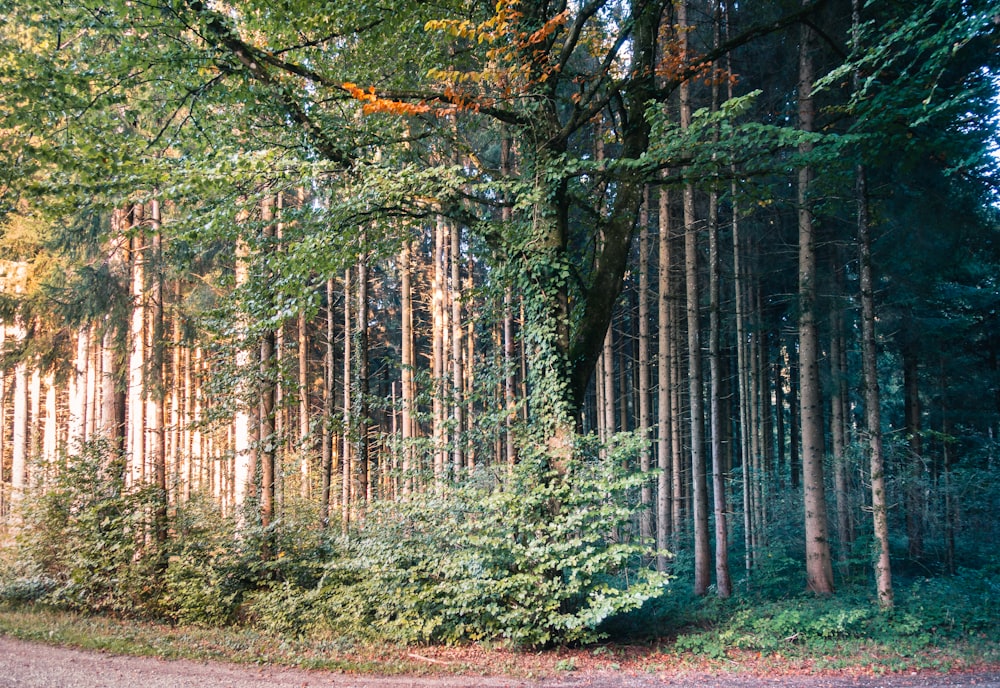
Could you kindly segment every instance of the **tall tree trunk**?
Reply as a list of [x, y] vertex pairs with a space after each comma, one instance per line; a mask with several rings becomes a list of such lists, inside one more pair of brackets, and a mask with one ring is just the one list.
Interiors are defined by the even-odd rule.
[[642, 509], [640, 519], [640, 535], [644, 543], [654, 541], [654, 521], [653, 484], [649, 475], [652, 468], [652, 460], [650, 443], [651, 417], [650, 381], [649, 272], [649, 191], [647, 187], [640, 213], [638, 316], [638, 428], [642, 444], [640, 450], [640, 471], [647, 477], [642, 485], [640, 497]]
[[45, 375], [44, 381], [45, 391], [45, 419], [42, 446], [42, 455], [46, 465], [55, 466], [58, 454], [57, 394], [56, 382], [54, 373], [50, 372]]
[[[688, 375], [691, 437], [690, 444], [692, 491], [692, 512], [694, 536], [694, 591], [697, 596], [706, 594], [710, 585], [712, 561], [708, 525], [708, 500], [706, 464], [704, 452], [704, 397], [703, 386], [700, 318], [700, 302], [698, 228], [695, 213], [694, 186], [686, 183], [683, 192], [687, 339], [688, 349]], [[692, 110], [689, 84], [685, 82], [680, 88], [680, 111], [681, 127], [686, 129], [691, 123]], [[682, 57], [686, 60], [688, 27], [686, 0], [682, 0], [678, 5], [678, 28], [680, 35]]]
[[908, 342], [902, 347], [904, 396], [904, 410], [906, 433], [909, 452], [909, 468], [905, 483], [906, 515], [906, 526], [908, 546], [908, 553], [911, 559], [918, 560], [924, 556], [924, 492], [926, 480], [922, 436], [922, 411], [919, 390], [919, 364], [916, 347], [913, 343]]
[[666, 572], [668, 560], [666, 554], [672, 530], [671, 495], [672, 441], [670, 410], [671, 406], [671, 350], [674, 325], [671, 321], [671, 232], [669, 191], [664, 187], [659, 194], [659, 220], [657, 245], [658, 251], [658, 277], [657, 315], [658, 329], [657, 375], [657, 465], [658, 469], [656, 539], [658, 553], [656, 566], [658, 571]]
[[131, 280], [131, 314], [129, 336], [128, 388], [127, 451], [130, 458], [128, 483], [135, 488], [146, 480], [145, 432], [146, 428], [145, 407], [146, 388], [145, 383], [146, 357], [145, 345], [146, 333], [146, 312], [147, 304], [145, 267], [146, 261], [144, 207], [140, 204], [132, 207], [131, 214], [132, 226], [138, 228], [133, 235], [130, 253], [132, 269]]
[[300, 454], [300, 496], [305, 499], [310, 497], [312, 482], [312, 467], [314, 444], [310, 431], [308, 375], [308, 338], [306, 314], [304, 310], [300, 309], [298, 314], [296, 331], [297, 335], [298, 409], [298, 443]]
[[[29, 413], [29, 378], [27, 361], [22, 358], [15, 366], [11, 450], [11, 511], [14, 523], [19, 524], [21, 517], [20, 506], [23, 501], [28, 484], [28, 435]], [[23, 339], [24, 335], [23, 325], [17, 324], [15, 338]]]
[[158, 491], [154, 517], [153, 533], [157, 542], [164, 543], [167, 537], [167, 498], [166, 455], [164, 417], [165, 393], [164, 366], [163, 274], [162, 238], [161, 229], [161, 208], [158, 200], [152, 200], [150, 206], [150, 227], [152, 234], [151, 277], [149, 291], [149, 305], [150, 363], [146, 372], [147, 384], [147, 394], [146, 411], [150, 442], [150, 460], [154, 483]]
[[414, 376], [416, 365], [416, 359], [414, 354], [412, 280], [411, 263], [413, 243], [407, 238], [404, 242], [400, 252], [401, 326], [401, 415], [403, 493], [408, 494], [414, 489], [415, 459], [415, 396]]
[[432, 349], [433, 365], [432, 430], [434, 458], [433, 463], [433, 470], [435, 481], [439, 486], [446, 479], [447, 459], [445, 420], [446, 416], [445, 395], [445, 326], [446, 314], [444, 302], [445, 280], [445, 236], [446, 220], [442, 217], [438, 217], [435, 224], [434, 236], [432, 312]]
[[352, 387], [355, 382], [352, 373], [353, 348], [352, 343], [353, 324], [351, 303], [352, 291], [351, 267], [344, 271], [343, 291], [344, 295], [344, 331], [343, 408], [343, 448], [341, 460], [341, 527], [344, 535], [348, 534], [351, 517], [352, 495], [352, 476], [351, 471], [353, 463], [352, 438], [355, 422], [352, 411]]
[[[820, 386], [819, 363], [820, 356], [817, 317], [817, 274], [816, 245], [813, 218], [808, 195], [813, 174], [809, 165], [800, 169], [798, 177], [799, 279], [799, 309], [800, 391], [807, 577], [810, 589], [821, 594], [832, 594], [834, 587], [828, 533], [825, 487], [823, 474], [824, 444], [823, 406]], [[812, 27], [802, 25], [799, 66], [798, 104], [800, 129], [807, 132], [813, 131], [815, 110], [812, 94], [814, 71], [812, 54], [814, 41]], [[804, 143], [799, 148], [807, 154], [812, 146]]]
[[[358, 362], [358, 394], [356, 406], [357, 412], [358, 442], [356, 455], [359, 493], [367, 504], [374, 496], [371, 476], [372, 468], [372, 459], [370, 448], [371, 419], [370, 414], [370, 388], [369, 313], [369, 297], [368, 256], [363, 254], [358, 265], [357, 303], [357, 319], [358, 349], [356, 353]], [[367, 243], [363, 236], [362, 242]]]
[[854, 539], [850, 500], [848, 459], [846, 452], [846, 427], [848, 408], [847, 374], [844, 327], [839, 295], [843, 287], [843, 274], [839, 259], [834, 267], [835, 280], [837, 287], [837, 298], [830, 315], [830, 358], [832, 390], [830, 397], [830, 426], [839, 544], [838, 565], [845, 576], [849, 569], [849, 555]]
[[[234, 391], [236, 402], [232, 429], [234, 460], [233, 485], [233, 506], [237, 517], [242, 523], [244, 505], [251, 489], [255, 471], [255, 458], [251, 444], [251, 409], [248, 391], [250, 383], [242, 373]], [[239, 239], [236, 246], [235, 277], [235, 285], [237, 289], [246, 284], [249, 278], [250, 249], [245, 240]], [[238, 335], [242, 339], [237, 343], [236, 360], [236, 370], [245, 371], [250, 369], [253, 356], [244, 335]], [[200, 385], [197, 406], [195, 411], [196, 421], [201, 414], [201, 405]], [[193, 449], [193, 457], [203, 458], [199, 446]], [[196, 440], [199, 445], [202, 439], [201, 432], [197, 430]], [[244, 322], [240, 331], [245, 333], [247, 324], [243, 315]], [[244, 222], [247, 218], [241, 213], [241, 218]]]
[[[504, 291], [502, 344], [503, 348], [503, 393], [505, 413], [504, 420], [504, 455], [508, 468], [512, 469], [516, 461], [516, 449], [513, 432], [513, 426], [516, 416], [516, 384], [515, 351], [513, 295], [509, 285]], [[512, 142], [509, 133], [505, 131], [501, 140], [500, 157], [501, 175], [508, 177], [513, 173]], [[509, 204], [505, 203], [501, 210], [501, 219], [505, 224], [513, 220], [513, 211]]]
[[452, 465], [456, 477], [460, 474], [464, 464], [463, 440], [465, 420], [463, 384], [464, 380], [462, 314], [460, 257], [461, 253], [461, 230], [458, 224], [451, 222], [449, 226], [451, 245], [451, 276], [449, 294], [452, 309], [451, 320], [452, 370], [451, 395], [453, 430]]
[[[710, 436], [713, 496], [713, 511], [715, 526], [715, 566], [717, 595], [721, 598], [728, 598], [733, 593], [728, 558], [728, 533], [726, 487], [726, 462], [723, 439], [724, 434], [722, 360], [721, 343], [722, 336], [721, 311], [721, 256], [719, 244], [719, 224], [718, 189], [712, 188], [709, 194], [708, 232], [709, 236], [709, 316]], [[714, 0], [714, 43], [717, 48], [721, 40], [721, 7], [716, 0]], [[712, 80], [712, 111], [718, 110], [719, 89], [718, 80]], [[718, 140], [718, 131], [713, 134], [713, 140]]]
[[[864, 386], [866, 441], [869, 455], [874, 537], [877, 545], [877, 554], [874, 565], [879, 606], [887, 610], [892, 609], [895, 602], [891, 576], [890, 551], [887, 512], [888, 508], [884, 467], [880, 406], [880, 391], [877, 370], [877, 347], [875, 331], [874, 278], [872, 264], [870, 223], [868, 209], [866, 175], [862, 165], [856, 167], [856, 192], [858, 208], [857, 224], [858, 228], [860, 298], [862, 315], [862, 363]], [[855, 25], [858, 21], [859, 13], [858, 0], [852, 2]]]
[[[86, 439], [87, 409], [87, 372], [89, 365], [89, 340], [90, 330], [89, 323], [82, 323], [77, 330], [75, 357], [70, 380], [69, 421], [67, 448], [69, 452], [81, 452], [83, 443]], [[141, 364], [138, 370], [141, 376], [142, 369]]]
[[334, 279], [329, 277], [326, 282], [326, 301], [324, 367], [323, 402], [321, 455], [322, 469], [322, 480], [320, 514], [321, 523], [324, 527], [328, 526], [332, 494], [334, 461], [337, 450], [333, 430], [333, 422], [335, 390], [335, 351], [334, 328], [335, 319], [334, 308]]
[[721, 296], [721, 263], [720, 259], [717, 192], [713, 190], [710, 195], [709, 220], [709, 322], [710, 426], [714, 520], [715, 524], [715, 566], [717, 595], [722, 598], [728, 598], [733, 593], [728, 561], [728, 538], [727, 503], [725, 485], [726, 473], [723, 440], [723, 425], [725, 421], [722, 412]]
[[[257, 425], [259, 433], [257, 455], [260, 466], [260, 524], [266, 533], [275, 516], [275, 480], [277, 464], [277, 455], [280, 438], [276, 424], [276, 416], [279, 412], [277, 382], [279, 362], [277, 356], [278, 334], [275, 330], [269, 329], [261, 335], [257, 366], [260, 386]], [[262, 235], [265, 253], [276, 252], [275, 197], [267, 196], [261, 202]], [[266, 535], [260, 553], [265, 560], [272, 555]], [[272, 276], [265, 266], [265, 279], [270, 281]]]

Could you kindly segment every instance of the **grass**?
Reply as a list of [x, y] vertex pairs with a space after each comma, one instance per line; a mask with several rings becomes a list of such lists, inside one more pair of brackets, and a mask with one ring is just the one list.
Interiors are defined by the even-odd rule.
[[[921, 671], [952, 671], [974, 669], [1000, 669], [1000, 647], [989, 634], [925, 639], [912, 643], [900, 642], [900, 637], [876, 639], [834, 634], [824, 640], [795, 637], [748, 641], [745, 629], [758, 628], [762, 638], [773, 624], [772, 609], [762, 609], [759, 616], [715, 614], [716, 625], [684, 628], [673, 640], [654, 639], [642, 644], [616, 644], [579, 648], [559, 648], [545, 652], [516, 651], [493, 644], [420, 647], [357, 643], [335, 638], [291, 639], [241, 627], [203, 628], [65, 612], [38, 605], [7, 605], [0, 607], [0, 634], [26, 640], [119, 654], [170, 659], [211, 660], [253, 665], [276, 665], [337, 672], [389, 675], [504, 675], [523, 678], [557, 675], [569, 671], [603, 670], [666, 674], [703, 673], [723, 674], [742, 673], [777, 675], [830, 673], [875, 674]], [[814, 606], [831, 608], [843, 602], [817, 601]]]

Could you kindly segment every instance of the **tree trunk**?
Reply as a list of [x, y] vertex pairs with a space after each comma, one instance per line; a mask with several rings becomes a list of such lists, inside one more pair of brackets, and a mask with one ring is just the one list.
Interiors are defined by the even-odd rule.
[[352, 493], [352, 436], [355, 431], [352, 409], [352, 386], [354, 382], [352, 374], [352, 363], [353, 357], [352, 336], [353, 328], [351, 303], [352, 289], [351, 269], [344, 270], [344, 314], [343, 418], [343, 448], [341, 460], [341, 527], [344, 535], [348, 534], [351, 517]]
[[333, 481], [334, 459], [336, 449], [332, 425], [334, 410], [335, 384], [335, 354], [334, 325], [335, 319], [333, 302], [334, 298], [334, 279], [329, 277], [326, 282], [326, 303], [323, 394], [322, 435], [321, 449], [322, 477], [320, 516], [321, 523], [325, 528], [329, 523]]
[[445, 428], [446, 409], [445, 402], [445, 326], [446, 314], [444, 302], [445, 280], [445, 234], [446, 220], [442, 217], [438, 217], [435, 224], [434, 239], [432, 302], [432, 350], [433, 364], [432, 431], [434, 456], [433, 467], [435, 482], [440, 486], [446, 478], [447, 462], [447, 436]]
[[165, 543], [167, 536], [167, 490], [164, 415], [165, 395], [164, 362], [163, 281], [163, 267], [160, 202], [153, 199], [150, 206], [150, 226], [152, 233], [152, 275], [149, 292], [149, 308], [150, 359], [149, 368], [146, 372], [147, 384], [146, 414], [149, 426], [151, 475], [158, 491], [154, 516], [153, 533], [158, 543]]
[[[369, 284], [367, 255], [363, 255], [358, 265], [357, 302], [357, 327], [358, 345], [356, 354], [358, 363], [357, 381], [358, 385], [357, 402], [355, 406], [357, 413], [358, 438], [356, 455], [358, 482], [358, 493], [366, 504], [373, 499], [372, 468], [372, 458], [370, 450], [370, 431], [371, 427], [370, 408], [370, 391], [369, 310]], [[367, 243], [363, 236], [362, 242]]]
[[416, 469], [414, 440], [415, 436], [415, 396], [414, 375], [416, 367], [416, 359], [414, 353], [413, 320], [412, 277], [411, 269], [412, 243], [408, 238], [404, 242], [400, 253], [401, 313], [401, 416], [403, 493], [408, 495], [413, 489]]
[[671, 405], [671, 351], [674, 324], [671, 320], [671, 232], [669, 191], [665, 187], [659, 192], [658, 280], [657, 313], [658, 329], [657, 374], [657, 463], [659, 473], [657, 483], [657, 516], [656, 520], [657, 570], [664, 573], [667, 568], [667, 551], [672, 530], [671, 495], [672, 441], [670, 409]]
[[638, 315], [638, 428], [641, 440], [640, 457], [640, 471], [647, 476], [641, 487], [640, 501], [642, 508], [640, 519], [640, 535], [644, 543], [654, 541], [654, 521], [653, 484], [649, 475], [652, 467], [651, 462], [650, 432], [651, 428], [650, 370], [649, 283], [649, 192], [647, 188], [640, 216]]
[[[877, 554], [874, 565], [879, 606], [887, 610], [893, 609], [894, 597], [891, 575], [890, 551], [887, 514], [888, 505], [886, 491], [880, 409], [880, 393], [877, 369], [877, 347], [875, 331], [874, 280], [872, 264], [870, 224], [868, 214], [867, 187], [864, 167], [859, 165], [856, 169], [856, 191], [858, 210], [859, 277], [862, 323], [862, 362], [864, 386], [865, 420], [867, 447], [869, 455], [874, 537], [877, 545]], [[858, 0], [853, 1], [855, 25], [858, 20]]]
[[[810, 589], [820, 594], [831, 594], [834, 589], [828, 534], [825, 488], [823, 473], [824, 447], [823, 409], [819, 370], [820, 353], [817, 320], [817, 275], [814, 224], [808, 196], [813, 172], [808, 165], [799, 170], [798, 181], [799, 278], [799, 327], [801, 427], [802, 439], [807, 578]], [[813, 30], [804, 24], [801, 32], [798, 103], [800, 129], [812, 132], [814, 125], [814, 104], [812, 96], [813, 66]], [[801, 144], [802, 153], [809, 153], [810, 144]]]
[[904, 395], [904, 412], [909, 455], [909, 468], [905, 483], [906, 515], [906, 524], [909, 558], [916, 560], [922, 559], [924, 553], [923, 520], [924, 504], [925, 474], [922, 437], [922, 412], [919, 391], [919, 364], [915, 345], [908, 342], [902, 347]]
[[[690, 449], [692, 488], [692, 513], [694, 537], [694, 591], [697, 596], [706, 594], [710, 585], [712, 561], [708, 525], [708, 501], [706, 464], [704, 452], [704, 394], [703, 389], [700, 314], [700, 302], [698, 229], [695, 213], [694, 186], [686, 183], [683, 192], [687, 340], [690, 419]], [[686, 129], [691, 122], [690, 84], [684, 83], [680, 88], [680, 113], [681, 127]], [[686, 60], [688, 27], [686, 0], [682, 0], [678, 5], [678, 28], [680, 35], [682, 57]]]
[[451, 394], [453, 429], [452, 456], [453, 471], [456, 477], [461, 473], [464, 463], [463, 440], [465, 420], [463, 384], [464, 380], [462, 314], [460, 257], [461, 253], [461, 229], [456, 223], [450, 221], [449, 226], [451, 245], [451, 276], [449, 294], [452, 309], [451, 320], [452, 375]]
[[725, 421], [722, 412], [721, 296], [721, 267], [719, 239], [717, 191], [710, 192], [709, 223], [709, 323], [710, 425], [714, 520], [715, 524], [715, 565], [717, 596], [727, 599], [733, 593], [728, 561], [728, 538], [727, 503], [725, 486], [726, 474], [723, 440], [723, 425]]
[[127, 443], [127, 452], [130, 458], [128, 484], [134, 488], [146, 480], [145, 433], [146, 426], [145, 409], [145, 379], [146, 357], [145, 345], [146, 331], [146, 278], [145, 271], [146, 257], [144, 207], [140, 204], [132, 207], [131, 214], [132, 225], [139, 228], [133, 235], [130, 253], [132, 266], [131, 283], [131, 314], [129, 334], [128, 394]]
[[[233, 505], [238, 519], [242, 521], [244, 505], [251, 489], [255, 471], [254, 458], [251, 445], [251, 411], [248, 391], [249, 383], [245, 375], [241, 375], [234, 391], [236, 405], [232, 427], [234, 460], [233, 489]], [[237, 289], [246, 284], [249, 278], [249, 248], [245, 240], [239, 239], [236, 246], [235, 285]], [[241, 340], [237, 343], [236, 360], [236, 370], [247, 371], [251, 367], [252, 355], [244, 334], [240, 334]], [[201, 394], [199, 393], [195, 414], [197, 422], [201, 413]], [[203, 458], [199, 446], [193, 450], [193, 457]], [[200, 431], [196, 429], [196, 440], [199, 445], [202, 439]], [[247, 324], [245, 315], [240, 331], [245, 333]]]

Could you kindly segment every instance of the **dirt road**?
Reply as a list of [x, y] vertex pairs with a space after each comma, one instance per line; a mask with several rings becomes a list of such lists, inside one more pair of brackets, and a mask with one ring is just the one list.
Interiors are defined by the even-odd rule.
[[358, 676], [278, 668], [245, 666], [211, 662], [128, 657], [35, 644], [0, 637], [0, 688], [379, 688], [501, 688], [650, 688], [661, 686], [676, 688], [887, 688], [1000, 688], [1000, 674], [926, 674], [870, 678], [816, 677], [761, 678], [744, 676], [704, 676], [630, 673], [624, 672], [568, 672], [563, 676], [538, 681], [490, 677], [390, 677]]

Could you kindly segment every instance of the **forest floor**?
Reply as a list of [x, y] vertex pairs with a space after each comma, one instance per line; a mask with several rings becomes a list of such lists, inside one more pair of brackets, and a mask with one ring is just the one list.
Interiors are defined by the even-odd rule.
[[[650, 688], [656, 686], [722, 688], [769, 688], [780, 685], [795, 688], [1000, 688], [1000, 667], [952, 672], [919, 671], [880, 675], [855, 671], [808, 673], [808, 667], [765, 665], [758, 667], [751, 661], [749, 668], [734, 661], [733, 671], [704, 671], [705, 667], [656, 662], [646, 653], [627, 653], [617, 662], [583, 660], [586, 652], [563, 653], [562, 659], [553, 663], [553, 653], [520, 654], [519, 676], [492, 675], [491, 662], [478, 666], [485, 675], [426, 675], [384, 676], [207, 661], [126, 656], [93, 650], [84, 650], [0, 637], [0, 687], [37, 688], [180, 688], [208, 686], [232, 688], [295, 688], [327, 686], [335, 688], [456, 688], [464, 686], [527, 688]], [[447, 662], [459, 661], [453, 652], [436, 651], [427, 655], [411, 654], [434, 667], [448, 668]], [[476, 657], [463, 656], [460, 661], [469, 669], [477, 665]], [[578, 656], [581, 664], [554, 666]], [[546, 660], [531, 661], [531, 657], [542, 657]]]

